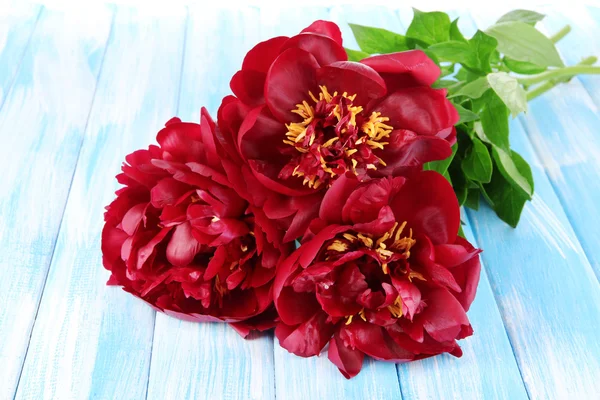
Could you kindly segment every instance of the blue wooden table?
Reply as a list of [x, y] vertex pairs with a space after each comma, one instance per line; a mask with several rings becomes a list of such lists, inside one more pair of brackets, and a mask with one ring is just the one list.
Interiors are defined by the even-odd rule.
[[[533, 101], [527, 114], [511, 121], [511, 143], [532, 165], [537, 194], [527, 205], [518, 228], [511, 229], [486, 208], [464, 214], [469, 238], [486, 251], [482, 255], [484, 268], [477, 298], [469, 314], [476, 334], [462, 342], [464, 358], [443, 356], [403, 365], [366, 360], [362, 373], [348, 382], [325, 357], [299, 359], [278, 347], [271, 334], [256, 335], [246, 342], [224, 324], [193, 324], [162, 315], [118, 288], [105, 286], [108, 274], [101, 266], [100, 241], [103, 207], [110, 202], [118, 185], [114, 178], [125, 155], [153, 141], [158, 128], [174, 115], [197, 122], [202, 104], [215, 116], [221, 97], [229, 92], [228, 79], [239, 67], [246, 51], [259, 41], [276, 35], [297, 33], [314, 19], [329, 19], [340, 23], [347, 48], [358, 48], [346, 23], [351, 22], [405, 31], [412, 14], [409, 8], [345, 7], [284, 9], [175, 7], [153, 10], [108, 6], [65, 11], [34, 6], [0, 8], [0, 320], [0, 399], [188, 399], [563, 399], [600, 399], [600, 112], [600, 77], [579, 77]], [[557, 45], [569, 65], [590, 54], [600, 55], [600, 8], [566, 5], [562, 8], [546, 8], [542, 29], [550, 34], [570, 22], [574, 31]], [[467, 32], [490, 25], [503, 11], [452, 11]]]

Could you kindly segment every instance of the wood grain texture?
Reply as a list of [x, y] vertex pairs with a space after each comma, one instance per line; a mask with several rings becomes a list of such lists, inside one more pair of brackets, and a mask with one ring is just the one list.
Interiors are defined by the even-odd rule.
[[[226, 324], [214, 323], [195, 323], [185, 322], [157, 313], [147, 399], [274, 399], [273, 339], [271, 334], [257, 335], [248, 340], [244, 340]], [[191, 7], [189, 13], [178, 116], [185, 120], [198, 122], [200, 106], [206, 106], [214, 119], [222, 97], [229, 92], [229, 79], [240, 67], [244, 55], [258, 40], [258, 10], [245, 8], [237, 10]]]
[[[518, 229], [513, 229], [502, 223], [488, 207], [468, 213], [478, 242], [485, 250], [482, 256], [488, 267], [489, 277], [530, 398], [534, 399], [557, 398], [599, 398], [600, 391], [593, 378], [600, 370], [600, 343], [597, 339], [597, 333], [600, 329], [600, 286], [594, 276], [593, 270], [548, 178], [549, 172], [539, 160], [530, 143], [532, 126], [544, 126], [537, 134], [544, 145], [555, 137], [568, 137], [573, 135], [573, 129], [556, 121], [568, 114], [568, 110], [551, 107], [552, 102], [558, 101], [568, 107], [577, 102], [575, 96], [563, 101], [566, 94], [557, 89], [530, 103], [530, 110], [526, 117], [510, 121], [511, 146], [531, 164], [535, 185], [535, 194], [532, 202], [526, 205]], [[488, 27], [497, 17], [486, 16], [483, 11], [473, 16], [479, 27]], [[574, 126], [581, 126], [589, 115], [585, 110], [572, 111], [571, 117], [577, 121]], [[461, 17], [461, 26], [474, 33], [475, 27], [470, 17]], [[554, 149], [557, 155], [565, 154], [566, 147]], [[591, 210], [596, 206], [578, 204]], [[547, 102], [543, 109], [539, 105], [543, 102]]]
[[[477, 297], [468, 314], [475, 331], [474, 336], [460, 342], [464, 352], [463, 357], [459, 359], [446, 355], [397, 366], [403, 399], [450, 399], [454, 398], [525, 399], [527, 396], [511, 346], [484, 269], [481, 276]], [[413, 13], [409, 8], [394, 9], [354, 8], [345, 11], [346, 21], [372, 26], [376, 26], [400, 33], [405, 32]], [[464, 229], [470, 240], [476, 245], [471, 234], [470, 228], [467, 224]], [[358, 48], [351, 36], [345, 36], [351, 39], [346, 42], [353, 48]]]
[[24, 4], [10, 4], [12, 5], [0, 9], [0, 108], [3, 103], [6, 96], [14, 80], [21, 61], [39, 17], [42, 7], [38, 5]]
[[[75, 168], [105, 46], [108, 37], [112, 11], [102, 6], [92, 15], [71, 14], [51, 11], [44, 12], [21, 62], [21, 66], [0, 113], [0, 140], [4, 149], [0, 162], [2, 181], [0, 189], [0, 299], [0, 398], [11, 398], [15, 392], [56, 240], [73, 172]], [[53, 326], [57, 333], [61, 326]]]
[[[546, 96], [532, 103], [532, 118], [524, 119], [528, 133], [540, 157], [570, 221], [599, 279], [600, 279], [600, 233], [600, 212], [597, 205], [600, 198], [600, 165], [598, 161], [600, 154], [600, 115], [598, 111], [600, 104], [600, 75], [582, 75], [574, 79], [569, 85], [555, 89]], [[557, 31], [568, 23], [572, 26], [572, 32], [556, 45], [568, 65], [577, 64], [583, 57], [590, 55], [600, 56], [600, 8], [563, 5], [559, 8], [550, 9], [547, 16], [540, 25], [540, 29], [548, 34]], [[553, 114], [551, 119], [546, 119], [545, 114]], [[560, 134], [568, 131], [568, 135]]]
[[113, 191], [119, 187], [114, 177], [119, 170], [125, 155], [154, 141], [157, 130], [174, 114], [177, 100], [184, 32], [185, 10], [173, 7], [158, 18], [143, 14], [144, 10], [119, 9], [116, 14], [96, 94], [45, 289], [31, 339], [16, 398], [21, 399], [55, 398], [60, 399], [144, 399], [146, 394], [155, 312], [147, 305], [116, 287], [107, 287], [108, 272], [101, 267], [100, 240], [103, 223], [103, 207], [114, 198]]

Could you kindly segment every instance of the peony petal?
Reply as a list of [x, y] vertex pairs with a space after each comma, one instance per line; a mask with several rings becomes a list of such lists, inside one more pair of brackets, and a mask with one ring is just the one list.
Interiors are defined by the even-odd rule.
[[251, 107], [255, 107], [264, 104], [264, 85], [266, 78], [266, 73], [252, 70], [241, 70], [235, 73], [230, 82], [230, 87], [233, 93], [245, 104]]
[[308, 242], [302, 244], [297, 251], [299, 254], [299, 263], [303, 268], [307, 268], [311, 264], [326, 241], [332, 238], [337, 234], [348, 230], [351, 226], [330, 225], [322, 230]]
[[380, 176], [395, 176], [407, 167], [420, 167], [427, 162], [446, 159], [452, 154], [451, 144], [443, 139], [433, 136], [420, 136], [408, 130], [401, 130], [395, 130], [390, 134], [389, 143], [383, 150], [376, 151], [375, 155], [381, 158], [387, 164], [386, 167], [378, 169], [375, 175]]
[[298, 120], [299, 116], [290, 111], [296, 109], [296, 105], [307, 99], [309, 95], [309, 91], [316, 93], [317, 86], [315, 73], [319, 65], [316, 59], [309, 52], [296, 48], [289, 48], [282, 53], [273, 63], [269, 70], [265, 84], [265, 95], [267, 104], [275, 117], [280, 121], [286, 123]]
[[337, 331], [329, 342], [328, 357], [331, 362], [336, 365], [345, 378], [349, 379], [357, 375], [362, 368], [364, 353], [358, 350], [348, 347], [340, 337]]
[[434, 245], [454, 242], [460, 223], [460, 212], [458, 202], [450, 184], [442, 175], [433, 171], [423, 171], [408, 180], [390, 202], [390, 206], [394, 212], [397, 221], [407, 221], [408, 227], [413, 229], [416, 235], [427, 235]]
[[241, 126], [239, 131], [238, 142], [238, 146], [242, 155], [246, 159], [265, 159], [274, 162], [281, 158], [281, 154], [278, 148], [282, 145], [287, 130], [284, 124], [274, 119], [268, 107], [262, 106], [256, 108], [249, 112]]
[[357, 95], [353, 103], [359, 105], [366, 105], [369, 101], [380, 98], [385, 95], [387, 91], [385, 83], [381, 77], [371, 68], [365, 65], [355, 62], [343, 61], [334, 63], [325, 66], [317, 70], [317, 80], [319, 84], [327, 87], [330, 92], [338, 91], [339, 93], [346, 92], [350, 95]]
[[396, 221], [393, 212], [390, 207], [386, 205], [380, 209], [377, 218], [370, 222], [354, 224], [354, 230], [363, 233], [369, 234], [374, 236], [379, 237], [383, 235], [391, 229], [394, 225]]
[[125, 214], [121, 223], [122, 229], [130, 236], [134, 235], [139, 225], [145, 217], [145, 212], [148, 206], [148, 203], [142, 203], [134, 206]]
[[333, 317], [343, 317], [356, 314], [363, 308], [357, 301], [357, 297], [369, 287], [363, 275], [356, 264], [352, 263], [343, 268], [333, 284], [322, 282], [317, 284], [317, 292], [316, 297], [324, 311], [329, 315]]
[[348, 59], [345, 51], [341, 45], [329, 37], [320, 34], [302, 33], [292, 37], [286, 42], [282, 48], [282, 51], [294, 48], [301, 49], [311, 54], [315, 58], [319, 65], [324, 66], [339, 61], [345, 61]]
[[242, 70], [252, 70], [266, 73], [273, 62], [281, 52], [281, 47], [287, 42], [288, 37], [281, 36], [279, 37], [275, 37], [259, 43], [250, 50], [245, 57], [242, 66]]
[[439, 67], [421, 50], [412, 50], [408, 51], [388, 54], [377, 55], [361, 60], [361, 63], [369, 66], [379, 73], [385, 81], [390, 92], [398, 90], [402, 88], [418, 86], [431, 86], [437, 79], [441, 72]]
[[301, 33], [315, 33], [323, 35], [328, 37], [335, 41], [337, 44], [342, 45], [342, 35], [340, 30], [338, 26], [333, 22], [321, 20], [317, 20], [310, 25], [306, 28], [301, 31]]
[[[110, 266], [116, 261], [121, 259], [121, 249], [125, 240], [130, 236], [122, 230], [111, 226], [107, 224], [103, 227], [101, 246], [104, 264], [105, 267]], [[110, 270], [113, 268], [106, 268]]]
[[373, 180], [356, 188], [349, 196], [342, 210], [342, 217], [345, 222], [354, 224], [371, 222], [378, 217], [380, 209], [388, 204], [391, 196], [399, 185], [403, 183], [404, 178], [397, 178], [397, 182], [389, 178], [383, 178], [381, 179]]
[[319, 217], [329, 223], [338, 224], [342, 224], [342, 209], [348, 197], [359, 184], [360, 183], [354, 174], [345, 174], [337, 178], [332, 186], [325, 193], [319, 211]]
[[470, 330], [470, 323], [463, 307], [458, 301], [447, 289], [441, 288], [437, 288], [429, 292], [425, 300], [427, 307], [415, 319], [422, 323], [424, 328], [431, 337], [437, 341], [441, 342], [459, 339], [465, 328]]
[[318, 355], [330, 339], [334, 329], [334, 325], [327, 323], [327, 314], [322, 312], [318, 312], [305, 322], [297, 326], [291, 326], [281, 323], [277, 325], [275, 332], [281, 346], [290, 352], [299, 356], [308, 357]]
[[190, 224], [186, 222], [176, 227], [167, 246], [166, 255], [169, 262], [176, 266], [185, 266], [191, 263], [201, 246], [192, 234], [192, 229]]
[[445, 91], [440, 89], [434, 89], [427, 87], [415, 87], [413, 88], [407, 88], [396, 91], [387, 96], [380, 102], [373, 107], [372, 111], [380, 112], [384, 116], [390, 118], [389, 124], [396, 129], [407, 129], [421, 135], [435, 135], [439, 132], [455, 125], [459, 119], [458, 113], [449, 100], [447, 100]]
[[167, 205], [174, 205], [181, 196], [188, 192], [191, 188], [187, 185], [172, 178], [165, 178], [158, 182], [151, 190], [151, 202], [154, 207], [161, 208]]
[[359, 318], [355, 318], [351, 324], [347, 325], [341, 333], [342, 339], [351, 346], [376, 359], [397, 362], [404, 362], [414, 359], [414, 355], [398, 346], [387, 333], [384, 328], [363, 321]]
[[204, 151], [204, 147], [202, 141], [201, 128], [200, 124], [176, 122], [177, 123], [171, 123], [157, 133], [157, 141], [160, 145], [163, 151], [168, 152], [173, 158], [182, 162], [189, 161], [195, 161], [202, 157]]

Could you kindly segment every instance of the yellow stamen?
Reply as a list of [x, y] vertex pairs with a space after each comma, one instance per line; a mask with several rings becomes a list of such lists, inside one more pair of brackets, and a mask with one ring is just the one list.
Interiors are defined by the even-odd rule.
[[351, 242], [353, 242], [357, 240], [357, 237], [353, 235], [348, 233], [344, 233], [343, 236], [343, 237]]
[[352, 324], [351, 323], [354, 315], [351, 315], [347, 317], [347, 320], [345, 324], [346, 325]]
[[364, 308], [362, 310], [361, 308], [361, 312], [360, 310], [358, 314], [360, 316], [362, 320], [366, 322], [368, 320], [366, 320]]
[[339, 139], [338, 137], [333, 137], [335, 138], [330, 139], [323, 144], [323, 147], [329, 147]]
[[373, 246], [373, 241], [371, 238], [360, 233], [357, 235], [358, 239], [362, 241], [364, 245], [370, 248]]
[[327, 250], [331, 250], [339, 252], [346, 252], [344, 251], [348, 250], [348, 245], [345, 243], [338, 240], [336, 240], [330, 244], [327, 248]]
[[393, 317], [398, 318], [402, 317], [403, 314], [402, 309], [402, 301], [400, 297], [398, 296], [395, 301], [394, 304], [387, 307]]

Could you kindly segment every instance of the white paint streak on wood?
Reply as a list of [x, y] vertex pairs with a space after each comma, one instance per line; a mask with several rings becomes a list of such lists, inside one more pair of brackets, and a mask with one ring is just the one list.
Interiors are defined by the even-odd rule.
[[[0, 397], [14, 395], [53, 249], [92, 98], [100, 62], [95, 53], [103, 49], [108, 38], [111, 16], [110, 9], [102, 7], [94, 11], [95, 29], [82, 29], [80, 24], [86, 21], [86, 15], [46, 12], [41, 18], [22, 61], [21, 67], [0, 114], [0, 138], [5, 149], [0, 164], [3, 179], [0, 188], [0, 338], [0, 364], [4, 366], [0, 372]], [[62, 87], [63, 97], [49, 103], [47, 97], [54, 87]], [[70, 74], [75, 69], [83, 71], [76, 74]], [[49, 79], [55, 83], [46, 84]]]
[[[158, 130], [175, 113], [184, 33], [185, 9], [179, 8], [177, 13], [153, 19], [126, 8], [117, 11], [96, 94], [52, 262], [17, 393], [16, 399], [55, 398], [59, 399], [86, 398], [112, 399], [117, 398], [145, 399], [155, 313], [149, 306], [118, 288], [105, 286], [109, 274], [102, 268], [100, 249], [103, 208], [114, 198], [113, 191], [119, 186], [114, 178], [126, 154], [153, 141]], [[70, 71], [74, 78], [87, 75], [81, 72]], [[48, 91], [57, 90], [55, 86], [46, 86]]]
[[562, 258], [566, 259], [566, 255], [563, 249], [567, 248], [577, 253], [582, 253], [580, 245], [573, 238], [573, 233], [567, 231], [561, 222], [550, 208], [539, 195], [534, 195], [532, 200], [524, 210], [523, 217], [529, 219], [531, 228], [536, 231], [541, 238], [545, 241], [549, 249], [553, 249], [559, 253]]

